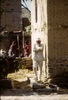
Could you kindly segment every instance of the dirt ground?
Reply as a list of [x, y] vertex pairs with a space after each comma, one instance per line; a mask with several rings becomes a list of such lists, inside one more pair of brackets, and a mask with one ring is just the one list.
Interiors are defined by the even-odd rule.
[[[7, 90], [2, 91], [0, 98], [0, 100], [68, 100], [68, 93], [67, 92], [64, 92], [64, 90], [63, 90], [57, 93], [55, 92], [43, 92], [29, 91], [25, 91], [22, 89], [10, 89], [12, 90], [7, 89]], [[65, 90], [66, 91], [68, 90]]]
[[49, 91], [51, 90], [47, 91], [34, 91], [31, 87], [29, 83], [28, 77], [32, 78], [33, 76], [34, 78], [33, 70], [25, 69], [19, 69], [19, 71], [12, 73], [8, 74], [7, 78], [9, 78], [13, 80], [14, 86], [12, 89], [1, 90], [0, 95], [0, 100], [68, 100], [68, 89], [61, 89], [61, 87], [59, 91]]

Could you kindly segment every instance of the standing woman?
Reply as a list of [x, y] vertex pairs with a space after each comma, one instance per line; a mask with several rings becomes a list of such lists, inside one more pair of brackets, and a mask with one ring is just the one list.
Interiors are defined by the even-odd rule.
[[27, 57], [29, 56], [30, 52], [30, 46], [28, 41], [25, 42], [24, 51], [24, 56]]

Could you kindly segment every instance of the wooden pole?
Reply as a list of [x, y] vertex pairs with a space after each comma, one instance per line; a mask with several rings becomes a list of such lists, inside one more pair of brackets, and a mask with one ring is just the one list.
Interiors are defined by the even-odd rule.
[[19, 49], [19, 35], [17, 35], [17, 39], [18, 47]]
[[24, 55], [24, 30], [22, 34], [23, 38], [23, 57]]

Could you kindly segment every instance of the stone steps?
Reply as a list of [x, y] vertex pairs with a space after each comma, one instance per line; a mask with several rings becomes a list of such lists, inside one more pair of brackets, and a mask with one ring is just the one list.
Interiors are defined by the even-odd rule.
[[33, 90], [40, 92], [51, 92], [59, 90], [58, 89], [58, 87], [54, 85], [51, 86], [53, 87], [49, 86], [49, 83], [48, 86], [46, 86], [48, 85], [42, 82], [35, 82], [35, 81], [33, 78], [29, 78], [31, 87]]
[[14, 86], [13, 81], [10, 79], [0, 79], [0, 89], [12, 89]]

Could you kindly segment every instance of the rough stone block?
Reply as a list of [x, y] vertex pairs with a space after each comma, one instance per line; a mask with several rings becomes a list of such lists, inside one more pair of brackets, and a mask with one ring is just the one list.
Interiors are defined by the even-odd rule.
[[10, 79], [0, 79], [0, 89], [10, 89], [14, 87], [13, 81]]

